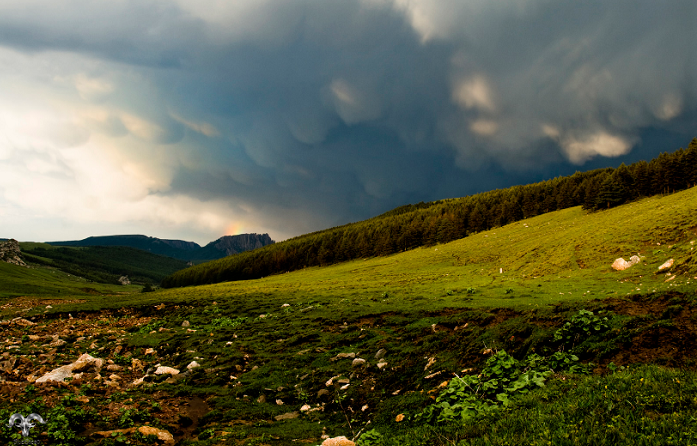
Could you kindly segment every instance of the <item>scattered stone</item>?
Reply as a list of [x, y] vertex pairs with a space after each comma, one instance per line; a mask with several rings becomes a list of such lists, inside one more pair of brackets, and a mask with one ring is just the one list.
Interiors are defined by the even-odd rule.
[[633, 255], [635, 256], [631, 256], [629, 261], [625, 261], [623, 258], [619, 258], [614, 261], [612, 265], [612, 268], [618, 271], [622, 271], [627, 269], [640, 262], [641, 260], [639, 256]]
[[395, 419], [396, 422], [400, 422], [404, 420], [405, 417], [404, 414], [398, 414]]
[[290, 307], [290, 304], [286, 303], [285, 303], [280, 307], [283, 308]]
[[121, 276], [118, 280], [121, 285], [130, 285], [131, 283], [127, 275], [125, 276]]
[[362, 367], [366, 365], [366, 360], [361, 358], [355, 358], [352, 362], [352, 366], [353, 368], [357, 368]]
[[428, 359], [428, 362], [424, 369], [424, 371], [428, 370], [436, 361], [437, 360], [433, 357], [432, 357]]
[[194, 361], [193, 361], [187, 365], [187, 369], [190, 370], [194, 368], [199, 367], [200, 365], [198, 362]]
[[305, 404], [300, 408], [300, 412], [306, 412], [310, 410], [311, 408], [311, 406], [307, 404]]
[[296, 411], [292, 412], [291, 412], [276, 416], [273, 418], [277, 421], [280, 421], [285, 420], [298, 418], [300, 414]]
[[387, 366], [388, 364], [385, 360], [384, 362], [384, 358], [379, 362], [378, 362], [377, 366], [379, 370], [381, 370]]
[[131, 369], [135, 371], [138, 370], [143, 370], [144, 368], [144, 364], [139, 359], [135, 358], [133, 358], [131, 362]]
[[115, 364], [111, 364], [107, 366], [107, 370], [110, 371], [118, 371], [122, 369], [122, 366]]
[[324, 440], [321, 444], [321, 446], [355, 446], [355, 443], [353, 441], [349, 440], [344, 436], [340, 436], [340, 437], [329, 438]]
[[665, 282], [663, 283], [668, 282], [675, 279], [678, 276], [673, 276], [675, 275], [669, 277], [664, 281]]
[[9, 324], [13, 324], [21, 326], [32, 326], [36, 325], [36, 323], [20, 317], [19, 317], [12, 319]]
[[166, 304], [162, 303], [161, 304], [154, 307], [155, 309], [159, 311], [164, 309]]
[[386, 355], [387, 351], [383, 348], [381, 348], [376, 354], [374, 358], [378, 360], [381, 359]]
[[169, 367], [164, 366], [160, 366], [155, 370], [154, 374], [158, 375], [167, 374], [173, 375], [177, 375], [181, 372], [179, 370]]
[[329, 361], [334, 361], [342, 359], [354, 359], [356, 356], [356, 354], [352, 352], [350, 353], [340, 353], [334, 357], [329, 359], [331, 360]]
[[266, 402], [266, 398], [264, 394], [262, 394], [257, 398], [256, 402], [262, 404]]
[[428, 375], [423, 378], [427, 379], [430, 379], [441, 374], [442, 372], [443, 371], [439, 371]]
[[322, 389], [317, 392], [317, 397], [318, 399], [322, 399], [324, 397], [328, 397], [332, 394], [326, 389]]
[[37, 379], [36, 382], [39, 383], [50, 381], [64, 382], [65, 378], [73, 377], [73, 372], [84, 372], [93, 367], [97, 374], [105, 362], [101, 359], [92, 357], [88, 354], [82, 354], [76, 362], [58, 368]]
[[165, 445], [172, 445], [175, 443], [173, 435], [169, 431], [156, 428], [149, 426], [142, 426], [137, 429], [141, 434], [145, 436], [150, 435], [156, 435], [159, 440], [164, 441]]
[[59, 338], [49, 344], [50, 347], [58, 347], [63, 345], [67, 343], [66, 341]]
[[670, 259], [664, 263], [660, 266], [658, 267], [658, 271], [661, 272], [667, 270], [672, 267], [673, 263], [674, 263], [674, 259]]
[[280, 399], [276, 399], [276, 404], [278, 405], [282, 405], [285, 403]]
[[147, 348], [144, 353], [144, 355], [153, 355], [155, 354], [155, 350], [152, 348]]
[[35, 335], [30, 335], [28, 336], [30, 341], [37, 341], [41, 339], [41, 336]]
[[187, 320], [186, 320], [182, 322], [181, 326], [184, 328], [188, 327], [190, 326], [190, 322]]

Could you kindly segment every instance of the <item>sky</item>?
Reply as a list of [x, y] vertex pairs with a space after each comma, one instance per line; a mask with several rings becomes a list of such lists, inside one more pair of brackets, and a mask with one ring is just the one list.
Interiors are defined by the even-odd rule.
[[697, 132], [697, 4], [692, 0], [583, 0], [109, 0], [0, 0], [0, 237], [29, 241], [76, 240], [96, 235], [137, 234], [207, 243], [223, 235], [268, 232], [275, 241], [371, 217], [404, 204], [461, 196], [644, 159], [688, 145]]

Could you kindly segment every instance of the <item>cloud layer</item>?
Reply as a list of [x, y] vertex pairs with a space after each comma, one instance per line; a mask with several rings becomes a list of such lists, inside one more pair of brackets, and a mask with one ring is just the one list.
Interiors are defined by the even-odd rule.
[[609, 164], [632, 151], [649, 128], [693, 138], [684, 117], [695, 115], [697, 59], [694, 41], [696, 6], [688, 0], [561, 3], [544, 0], [466, 1], [400, 0], [294, 1], [114, 1], [106, 3], [83, 1], [27, 1], [18, 5], [0, 0], [0, 84], [7, 86], [0, 93], [0, 236], [39, 240], [63, 239], [126, 232], [208, 241], [230, 231], [269, 232], [275, 240], [367, 217], [405, 203], [456, 196], [538, 178], [541, 172], [574, 170], [590, 160], [607, 159]]

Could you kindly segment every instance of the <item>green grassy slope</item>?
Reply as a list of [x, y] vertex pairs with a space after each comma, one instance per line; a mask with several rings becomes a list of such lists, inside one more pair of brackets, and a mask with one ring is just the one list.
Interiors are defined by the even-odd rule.
[[38, 267], [34, 266], [29, 268], [0, 262], [0, 299], [21, 296], [56, 296], [60, 297], [79, 296], [86, 296], [96, 294], [113, 294], [139, 291], [143, 287], [137, 286], [126, 286], [103, 284], [90, 282], [83, 278], [66, 273], [57, 269], [43, 266]]
[[128, 276], [132, 283], [158, 283], [166, 276], [186, 267], [186, 262], [133, 248], [117, 246], [71, 247], [58, 247], [43, 243], [20, 243], [22, 252], [28, 260], [58, 268], [68, 273], [88, 279], [96, 282], [118, 284], [118, 279], [122, 276]]
[[449, 242], [473, 234], [546, 213], [581, 205], [585, 209], [607, 209], [638, 199], [688, 189], [697, 183], [697, 137], [686, 150], [681, 149], [671, 154], [663, 153], [649, 163], [644, 161], [627, 166], [594, 170], [533, 184], [490, 191], [470, 196], [404, 206], [367, 220], [299, 236], [270, 246], [207, 263], [178, 272], [162, 281], [163, 287], [210, 284], [224, 281], [252, 279], [313, 266], [325, 266], [353, 259], [388, 255], [420, 247]]
[[[460, 307], [537, 307], [569, 300], [573, 301], [664, 290], [689, 288], [697, 269], [697, 187], [672, 195], [648, 198], [609, 210], [589, 213], [577, 207], [542, 215], [445, 244], [378, 258], [351, 261], [328, 267], [316, 267], [260, 279], [162, 291], [160, 298], [176, 300], [208, 295], [215, 298], [253, 293], [263, 293], [290, 301], [313, 299], [334, 303], [343, 301], [355, 304], [345, 313], [382, 311], [397, 303], [423, 308], [455, 306]], [[617, 257], [628, 258], [636, 253], [644, 257], [642, 263], [622, 272], [612, 270], [611, 265]], [[673, 270], [679, 272], [677, 278], [666, 283], [667, 276], [657, 273], [657, 268], [671, 257], [675, 259]]]

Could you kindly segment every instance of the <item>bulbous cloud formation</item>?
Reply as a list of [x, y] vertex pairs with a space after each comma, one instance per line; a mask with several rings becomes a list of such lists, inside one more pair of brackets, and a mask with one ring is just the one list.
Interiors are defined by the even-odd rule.
[[646, 129], [662, 129], [693, 138], [696, 94], [695, 2], [689, 0], [556, 2], [548, 0], [348, 0], [333, 3], [321, 0], [142, 1], [28, 0], [20, 3], [0, 0], [0, 81], [5, 87], [0, 92], [0, 215], [9, 237], [48, 240], [128, 231], [207, 242], [230, 229], [270, 233], [278, 239], [371, 216], [404, 203], [462, 195], [525, 180], [551, 165], [572, 170], [592, 160], [617, 158], [630, 153]]

